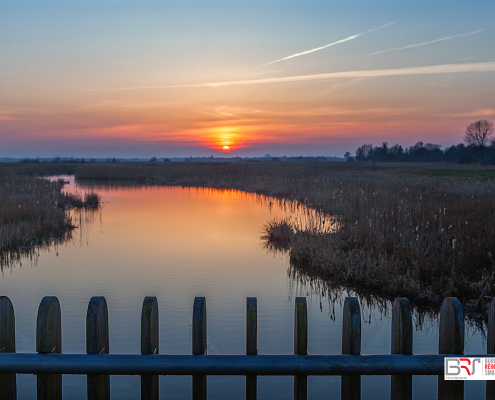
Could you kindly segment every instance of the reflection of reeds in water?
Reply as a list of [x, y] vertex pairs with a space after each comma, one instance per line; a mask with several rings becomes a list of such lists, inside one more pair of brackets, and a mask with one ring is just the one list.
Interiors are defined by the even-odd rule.
[[[322, 210], [317, 210], [309, 207], [296, 200], [291, 200], [278, 198], [271, 196], [248, 192], [235, 189], [221, 189], [206, 187], [182, 186], [167, 186], [167, 190], [183, 193], [188, 191], [204, 198], [209, 198], [219, 200], [225, 199], [232, 200], [241, 199], [258, 204], [262, 207], [267, 207], [271, 210], [274, 205], [278, 207], [287, 217], [287, 221], [295, 231], [307, 231], [323, 233], [327, 233], [335, 230], [338, 225], [337, 219], [324, 213]], [[150, 188], [150, 186], [142, 183], [138, 183], [128, 180], [95, 181], [76, 179], [77, 186], [87, 189], [96, 190], [119, 191], [135, 191], [145, 187]], [[161, 186], [151, 186], [158, 190]]]
[[44, 242], [36, 244], [36, 245], [20, 247], [14, 250], [6, 251], [0, 253], [0, 270], [2, 273], [7, 269], [11, 269], [17, 266], [22, 266], [23, 262], [27, 262], [35, 266], [37, 265], [39, 257], [42, 251], [58, 251], [57, 249], [59, 245], [71, 240], [73, 236], [73, 231], [69, 230], [59, 237], [46, 238]]
[[[418, 327], [428, 326], [432, 320], [436, 324], [439, 304], [405, 294], [395, 294], [390, 291], [384, 291], [384, 287], [380, 285], [385, 278], [382, 272], [369, 269], [364, 267], [360, 270], [349, 268], [339, 268], [320, 270], [311, 267], [307, 260], [300, 262], [300, 258], [294, 259], [292, 255], [293, 249], [302, 246], [305, 252], [309, 246], [307, 242], [315, 242], [316, 250], [310, 257], [322, 257], [325, 261], [341, 256], [341, 251], [336, 250], [334, 254], [328, 255], [318, 242], [319, 239], [327, 241], [336, 233], [323, 233], [299, 231], [291, 235], [284, 234], [282, 246], [276, 239], [276, 235], [281, 235], [289, 226], [286, 220], [277, 220], [265, 225], [265, 234], [261, 238], [265, 248], [275, 253], [288, 254], [288, 273], [291, 291], [328, 297], [329, 303], [333, 311], [335, 302], [342, 304], [344, 297], [352, 295], [357, 296], [368, 309], [375, 309], [386, 316], [391, 306], [391, 301], [396, 297], [408, 297], [415, 311], [415, 316]], [[487, 315], [474, 303], [464, 304], [466, 315], [471, 320], [470, 324], [478, 329], [483, 331]], [[394, 284], [400, 287], [401, 280], [408, 277], [394, 277], [395, 282], [385, 282], [389, 285]], [[405, 286], [411, 283], [406, 280], [401, 282]]]
[[91, 229], [95, 222], [98, 217], [101, 225], [102, 210], [99, 206], [95, 208], [90, 208], [74, 209], [70, 210], [70, 215], [73, 221], [76, 226], [76, 229], [72, 238], [75, 242], [76, 238], [80, 245], [89, 244], [89, 240]]
[[274, 229], [283, 222], [290, 226], [295, 233], [305, 232], [315, 234], [325, 234], [337, 231], [339, 224], [338, 218], [337, 218], [326, 213], [321, 209], [314, 209], [294, 200], [286, 200], [273, 198], [269, 198], [274, 202], [288, 215], [283, 221], [275, 220], [270, 222], [266, 226]]
[[[364, 288], [359, 288], [340, 285], [336, 282], [326, 281], [314, 273], [289, 265], [287, 271], [289, 281], [289, 293], [293, 296], [305, 296], [318, 299], [320, 303], [320, 310], [322, 310], [322, 304], [325, 298], [329, 308], [329, 318], [335, 321], [337, 313], [341, 312], [346, 297], [357, 297], [360, 303], [363, 323], [371, 324], [376, 313], [380, 319], [391, 319], [393, 297], [385, 297], [369, 291]], [[440, 313], [440, 307], [427, 307], [411, 303], [411, 310], [416, 330], [427, 332], [436, 332], [438, 329]], [[486, 316], [479, 314], [474, 310], [466, 309], [465, 313], [466, 317], [466, 336], [479, 331], [484, 341], [486, 337], [487, 321]]]
[[36, 267], [41, 253], [54, 251], [58, 254], [58, 246], [69, 242], [77, 240], [80, 245], [89, 243], [89, 235], [91, 226], [95, 223], [96, 218], [101, 217], [101, 207], [94, 207], [92, 208], [72, 208], [66, 211], [70, 220], [73, 225], [73, 229], [67, 231], [62, 235], [58, 237], [46, 238], [42, 243], [38, 243], [34, 245], [18, 247], [17, 249], [0, 253], [0, 271], [7, 269], [11, 269], [17, 266], [22, 266], [24, 262]]

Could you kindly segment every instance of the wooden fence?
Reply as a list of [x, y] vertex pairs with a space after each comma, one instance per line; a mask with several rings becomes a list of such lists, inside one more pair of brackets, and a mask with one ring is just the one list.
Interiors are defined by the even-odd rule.
[[[257, 375], [294, 375], [294, 400], [307, 399], [307, 375], [341, 375], [341, 399], [356, 400], [361, 398], [361, 375], [391, 375], [391, 399], [412, 399], [412, 375], [438, 375], [438, 399], [464, 399], [464, 381], [444, 381], [444, 357], [464, 354], [464, 317], [461, 305], [457, 298], [446, 298], [441, 308], [439, 334], [439, 355], [413, 355], [413, 324], [408, 300], [400, 298], [394, 301], [392, 312], [391, 355], [361, 355], [361, 311], [357, 298], [349, 297], [345, 299], [343, 312], [342, 355], [307, 355], [308, 334], [306, 298], [298, 296], [295, 301], [294, 355], [257, 355], [257, 298], [247, 298], [246, 317], [246, 355], [206, 355], [207, 347], [206, 301], [204, 297], [195, 298], [193, 309], [192, 334], [192, 355], [159, 355], [159, 318], [157, 298], [146, 297], [143, 303], [141, 321], [141, 355], [109, 355], [108, 312], [105, 297], [93, 297], [88, 304], [86, 324], [86, 354], [63, 354], [61, 346], [61, 313], [57, 297], [43, 297], [38, 311], [36, 331], [36, 354], [15, 353], [15, 327], [14, 310], [11, 302], [6, 296], [0, 296], [0, 399], [16, 399], [16, 373], [37, 374], [37, 399], [62, 399], [62, 374], [87, 374], [87, 399], [110, 399], [110, 375], [141, 375], [141, 399], [159, 399], [159, 375], [192, 375], [193, 399], [207, 399], [207, 375], [246, 375], [246, 399], [257, 399]], [[490, 305], [487, 338], [487, 353], [495, 358], [495, 301]], [[495, 381], [486, 381], [486, 399], [495, 400]], [[487, 355], [470, 355], [470, 357], [484, 357]]]

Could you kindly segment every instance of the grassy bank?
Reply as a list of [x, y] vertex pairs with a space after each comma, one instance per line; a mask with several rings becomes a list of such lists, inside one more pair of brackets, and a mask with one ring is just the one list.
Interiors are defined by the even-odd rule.
[[99, 195], [95, 193], [88, 193], [81, 197], [62, 193], [63, 181], [53, 182], [38, 178], [13, 174], [9, 171], [0, 170], [0, 261], [2, 265], [22, 250], [31, 248], [38, 245], [48, 244], [57, 239], [65, 237], [75, 227], [67, 211], [71, 208], [75, 207], [79, 208], [98, 207], [100, 200]]
[[[284, 240], [290, 239], [289, 251], [291, 263], [299, 268], [336, 282], [358, 287], [365, 287], [384, 295], [405, 296], [418, 303], [437, 304], [446, 296], [458, 296], [465, 304], [482, 309], [495, 294], [495, 172], [493, 168], [442, 164], [372, 164], [346, 163], [288, 163], [267, 162], [263, 163], [154, 163], [136, 165], [91, 165], [76, 170], [76, 177], [97, 180], [129, 179], [144, 183], [233, 188], [299, 201], [326, 214], [322, 219], [332, 216], [340, 227], [336, 232], [323, 234], [311, 229], [292, 235], [288, 234], [287, 227], [282, 234]], [[315, 226], [322, 226], [322, 221], [315, 221]]]

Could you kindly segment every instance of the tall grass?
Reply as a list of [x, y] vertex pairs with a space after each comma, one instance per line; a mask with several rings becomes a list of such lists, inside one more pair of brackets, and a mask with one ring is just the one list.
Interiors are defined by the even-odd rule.
[[342, 283], [366, 286], [387, 295], [406, 296], [415, 300], [438, 303], [444, 296], [457, 296], [466, 302], [483, 308], [487, 300], [495, 294], [494, 255], [495, 249], [495, 187], [491, 184], [448, 185], [426, 180], [413, 180], [397, 181], [384, 176], [365, 179], [347, 179], [341, 176], [321, 183], [317, 194], [311, 194], [321, 199], [323, 208], [328, 212], [337, 216], [341, 225], [336, 232], [329, 234], [310, 233], [297, 236], [291, 247], [290, 260], [294, 265], [319, 271], [327, 277]]
[[60, 190], [60, 183], [36, 178], [11, 175], [0, 177], [0, 253], [21, 247], [43, 242], [50, 238], [61, 236], [74, 227], [64, 209], [65, 205], [64, 196]]
[[80, 197], [62, 193], [63, 181], [51, 182], [45, 179], [0, 173], [0, 265], [5, 265], [16, 259], [28, 249], [34, 246], [53, 243], [64, 237], [68, 237], [68, 233], [75, 228], [68, 211], [71, 207], [99, 207], [100, 196], [95, 193], [86, 194], [84, 199]]

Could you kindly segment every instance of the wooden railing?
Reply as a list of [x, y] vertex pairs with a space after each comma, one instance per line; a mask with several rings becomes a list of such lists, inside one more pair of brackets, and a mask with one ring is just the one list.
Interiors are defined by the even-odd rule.
[[[464, 399], [464, 381], [444, 381], [444, 357], [464, 354], [464, 317], [461, 305], [457, 298], [451, 297], [444, 300], [440, 314], [439, 355], [413, 355], [413, 324], [408, 300], [400, 298], [394, 301], [392, 312], [391, 355], [361, 355], [361, 311], [357, 298], [349, 297], [344, 301], [342, 336], [342, 355], [307, 355], [308, 331], [306, 298], [300, 297], [295, 298], [294, 355], [257, 355], [257, 298], [248, 298], [246, 310], [246, 355], [206, 355], [207, 345], [206, 300], [203, 296], [195, 298], [193, 309], [192, 334], [192, 355], [159, 355], [159, 318], [157, 298], [147, 296], [143, 302], [141, 322], [141, 355], [113, 355], [109, 353], [108, 314], [105, 297], [93, 297], [89, 302], [86, 323], [86, 354], [63, 354], [61, 346], [61, 313], [57, 297], [44, 297], [39, 307], [36, 330], [36, 354], [16, 353], [14, 310], [10, 299], [0, 295], [0, 399], [16, 399], [16, 373], [37, 374], [37, 399], [62, 399], [62, 374], [87, 374], [87, 399], [110, 399], [110, 375], [141, 375], [141, 399], [159, 399], [159, 375], [192, 375], [193, 399], [207, 399], [207, 375], [246, 375], [246, 399], [257, 399], [257, 375], [294, 375], [294, 399], [307, 399], [307, 375], [341, 375], [341, 399], [361, 399], [361, 375], [391, 375], [391, 399], [412, 399], [412, 375], [438, 375], [438, 399]], [[495, 301], [490, 305], [487, 338], [487, 353], [495, 357]], [[486, 381], [486, 399], [495, 400], [495, 381]], [[470, 355], [470, 357], [484, 357], [487, 355]]]

